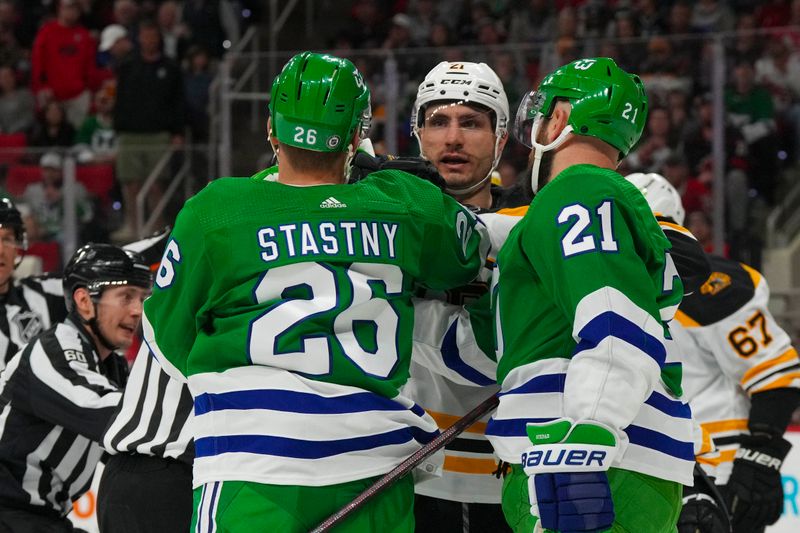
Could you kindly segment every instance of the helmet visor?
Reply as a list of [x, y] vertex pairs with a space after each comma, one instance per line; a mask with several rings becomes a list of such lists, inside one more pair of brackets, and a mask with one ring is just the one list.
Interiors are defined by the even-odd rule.
[[369, 131], [371, 127], [372, 119], [371, 103], [368, 99], [365, 109], [362, 111], [361, 116], [359, 134], [360, 138], [363, 139], [367, 138]]
[[529, 148], [532, 148], [532, 144], [531, 133], [533, 128], [534, 120], [542, 118], [542, 106], [545, 99], [543, 93], [536, 91], [530, 91], [523, 97], [516, 114], [512, 132], [514, 136], [520, 143]]

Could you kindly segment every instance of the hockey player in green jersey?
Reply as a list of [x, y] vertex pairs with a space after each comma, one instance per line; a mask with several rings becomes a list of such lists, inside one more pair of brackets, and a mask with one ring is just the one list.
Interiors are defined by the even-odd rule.
[[610, 58], [578, 59], [546, 75], [537, 90], [524, 97], [514, 125], [518, 138], [532, 147], [532, 187], [538, 191], [527, 213], [500, 250], [491, 293], [495, 310], [500, 404], [485, 431], [500, 458], [513, 465], [504, 482], [503, 510], [514, 531], [595, 531], [673, 533], [681, 505], [682, 484], [692, 484], [694, 438], [689, 407], [680, 400], [680, 363], [673, 359], [667, 326], [681, 300], [683, 288], [668, 250], [670, 245], [640, 192], [613, 170], [639, 139], [647, 116], [647, 98], [640, 78], [622, 71]]
[[[401, 171], [377, 171], [355, 184], [346, 184], [346, 167], [369, 122], [369, 91], [351, 61], [305, 52], [290, 59], [272, 85], [268, 131], [279, 164], [248, 179], [224, 178], [211, 183], [182, 208], [157, 276], [154, 294], [145, 306], [145, 338], [166, 371], [187, 382], [194, 400], [194, 437], [195, 531], [248, 532], [257, 529], [286, 532], [308, 531], [436, 435], [435, 421], [398, 391], [408, 377], [414, 317], [411, 299], [417, 285], [442, 290], [465, 284], [477, 275], [489, 245], [478, 219], [436, 187]], [[341, 531], [413, 531], [413, 484], [406, 477], [342, 524]]]

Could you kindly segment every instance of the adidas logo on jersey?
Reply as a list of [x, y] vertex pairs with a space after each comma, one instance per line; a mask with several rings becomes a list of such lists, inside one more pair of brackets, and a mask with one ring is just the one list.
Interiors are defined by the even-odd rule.
[[320, 208], [344, 208], [348, 206], [346, 204], [339, 201], [333, 197], [329, 197], [320, 204]]

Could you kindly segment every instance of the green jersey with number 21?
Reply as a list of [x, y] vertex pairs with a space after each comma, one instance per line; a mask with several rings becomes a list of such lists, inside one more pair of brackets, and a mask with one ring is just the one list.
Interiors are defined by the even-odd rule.
[[688, 406], [680, 400], [680, 365], [666, 325], [673, 316], [682, 297], [683, 287], [668, 251], [669, 243], [641, 193], [616, 172], [589, 165], [574, 165], [563, 171], [537, 193], [525, 217], [515, 227], [498, 255], [492, 293], [496, 322], [498, 366], [497, 375], [502, 394], [500, 404], [486, 431], [501, 459], [519, 463], [520, 454], [529, 444], [525, 425], [562, 417], [596, 420], [616, 429], [628, 445], [620, 460], [621, 467], [673, 481], [690, 482], [693, 459], [693, 436]]

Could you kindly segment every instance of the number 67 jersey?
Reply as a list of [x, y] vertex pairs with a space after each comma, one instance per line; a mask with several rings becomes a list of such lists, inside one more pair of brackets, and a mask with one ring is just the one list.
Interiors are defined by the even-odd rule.
[[421, 408], [397, 392], [408, 378], [414, 316], [411, 299], [417, 284], [439, 290], [463, 285], [477, 276], [489, 246], [483, 227], [472, 214], [432, 185], [401, 171], [379, 171], [355, 184], [296, 187], [269, 180], [278, 170], [272, 167], [250, 179], [224, 178], [212, 182], [182, 208], [155, 280], [153, 295], [146, 301], [143, 320], [145, 339], [168, 373], [187, 382], [194, 401], [195, 487], [208, 482], [233, 480], [286, 485], [321, 486], [362, 479], [387, 472], [437, 434], [436, 424]]
[[700, 290], [684, 298], [671, 326], [672, 333], [683, 354], [684, 388], [693, 413], [706, 434], [713, 439], [717, 449], [712, 453], [698, 456], [698, 460], [716, 479], [716, 484], [726, 484], [738, 446], [738, 436], [747, 433], [752, 394], [783, 388], [800, 388], [800, 361], [787, 333], [778, 326], [768, 309], [769, 289], [766, 280], [755, 270], [746, 265], [724, 258], [710, 255], [712, 273]]

